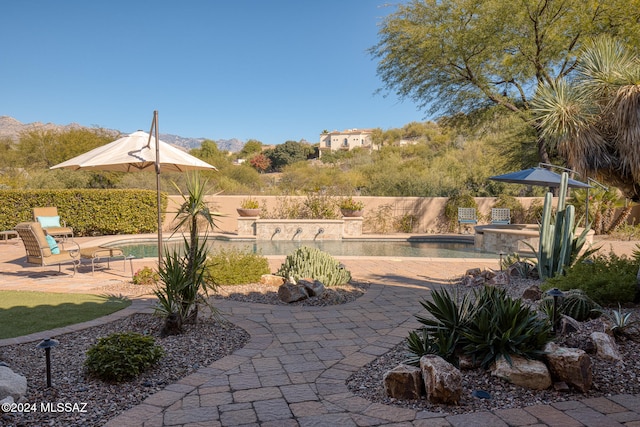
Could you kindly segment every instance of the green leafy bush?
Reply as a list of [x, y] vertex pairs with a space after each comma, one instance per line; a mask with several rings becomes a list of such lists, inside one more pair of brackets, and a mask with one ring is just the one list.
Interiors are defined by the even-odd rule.
[[408, 349], [412, 356], [407, 362], [415, 364], [424, 353], [435, 352], [457, 366], [459, 354], [463, 353], [470, 356], [484, 367], [488, 367], [496, 358], [505, 357], [509, 362], [511, 354], [529, 358], [537, 358], [542, 354], [544, 346], [550, 340], [550, 324], [518, 299], [514, 300], [508, 296], [504, 290], [492, 287], [485, 287], [459, 298], [453, 296], [446, 290], [432, 291], [432, 301], [425, 300], [420, 304], [427, 310], [428, 316], [416, 315], [417, 320], [424, 325], [423, 336], [416, 332], [407, 339]]
[[566, 274], [547, 279], [541, 286], [544, 291], [555, 287], [563, 291], [567, 291], [571, 289], [580, 289], [598, 304], [603, 305], [631, 302], [635, 300], [638, 294], [638, 289], [636, 277], [639, 265], [638, 261], [624, 256], [619, 256], [612, 252], [608, 255], [598, 254], [577, 263], [566, 269]]
[[159, 280], [159, 274], [148, 266], [145, 266], [134, 273], [132, 281], [136, 285], [155, 285]]
[[296, 280], [303, 278], [310, 278], [318, 280], [328, 287], [344, 284], [348, 283], [351, 279], [351, 274], [334, 258], [329, 254], [318, 249], [305, 246], [302, 246], [292, 253], [288, 255], [276, 274], [287, 279], [291, 277]]
[[112, 334], [106, 337], [99, 338], [97, 343], [91, 346], [86, 353], [85, 365], [89, 373], [105, 381], [121, 382], [135, 377], [155, 364], [165, 355], [163, 349], [155, 344], [153, 337], [130, 332]]
[[210, 253], [208, 259], [206, 268], [208, 276], [212, 281], [218, 285], [232, 285], [252, 283], [258, 282], [263, 274], [270, 273], [268, 261], [265, 257], [260, 254], [256, 254], [247, 249], [242, 250], [237, 248], [225, 249], [221, 248]]

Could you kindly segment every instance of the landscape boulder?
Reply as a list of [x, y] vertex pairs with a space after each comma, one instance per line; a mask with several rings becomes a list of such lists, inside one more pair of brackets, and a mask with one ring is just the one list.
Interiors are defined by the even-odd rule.
[[542, 297], [542, 292], [538, 285], [535, 285], [535, 284], [525, 289], [522, 295], [522, 298], [525, 299], [533, 301], [537, 301], [541, 299]]
[[616, 362], [622, 362], [622, 357], [619, 351], [615, 342], [614, 338], [602, 332], [592, 332], [590, 335], [591, 340], [594, 342], [596, 349], [596, 355], [604, 359]]
[[562, 314], [560, 321], [559, 330], [561, 335], [568, 335], [580, 331], [582, 328], [580, 322], [569, 316]]
[[390, 397], [397, 399], [411, 400], [420, 399], [423, 394], [424, 386], [422, 379], [420, 368], [408, 365], [401, 364], [384, 374], [383, 379], [385, 393]]
[[488, 278], [487, 284], [494, 286], [503, 286], [508, 285], [512, 282], [511, 281], [510, 277], [506, 271], [499, 271], [494, 274], [489, 280]]
[[27, 381], [25, 377], [12, 371], [8, 366], [0, 366], [0, 400], [11, 396], [14, 401], [19, 401], [26, 394], [27, 388]]
[[551, 376], [547, 367], [543, 362], [536, 360], [530, 360], [517, 356], [511, 356], [512, 363], [510, 364], [505, 358], [501, 357], [495, 362], [491, 370], [491, 375], [498, 377], [516, 385], [535, 390], [543, 390], [549, 388], [552, 384]]
[[303, 285], [306, 290], [309, 297], [317, 297], [321, 296], [324, 292], [325, 288], [323, 283], [317, 280], [311, 279], [301, 279], [296, 283], [299, 285]]
[[429, 401], [433, 403], [452, 404], [458, 404], [462, 395], [462, 376], [460, 371], [448, 362], [436, 355], [426, 355], [421, 357], [420, 362], [420, 366], [424, 383], [426, 396]]
[[287, 303], [297, 302], [308, 298], [309, 296], [305, 287], [301, 285], [287, 281], [278, 288], [278, 295], [279, 299]]
[[285, 283], [285, 279], [283, 277], [271, 274], [263, 274], [260, 279], [260, 283], [264, 285], [278, 287], [276, 286], [280, 286]]
[[592, 387], [592, 367], [590, 357], [582, 349], [561, 347], [551, 341], [545, 348], [545, 359], [551, 373], [554, 378], [571, 386], [581, 392], [586, 392]]

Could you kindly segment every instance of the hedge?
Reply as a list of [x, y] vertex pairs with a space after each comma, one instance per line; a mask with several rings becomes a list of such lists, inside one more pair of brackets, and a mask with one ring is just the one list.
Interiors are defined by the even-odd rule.
[[[72, 190], [0, 190], [0, 230], [12, 230], [18, 222], [33, 221], [33, 207], [56, 206], [61, 219], [74, 229], [74, 236], [85, 236], [153, 233], [157, 232], [157, 193], [152, 190], [126, 189], [76, 189]], [[166, 212], [167, 202], [167, 194], [161, 193], [162, 212]]]

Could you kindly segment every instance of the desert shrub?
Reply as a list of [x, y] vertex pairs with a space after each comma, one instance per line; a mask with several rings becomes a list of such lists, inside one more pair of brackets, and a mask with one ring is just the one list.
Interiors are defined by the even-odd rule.
[[158, 283], [159, 277], [158, 273], [149, 267], [145, 266], [134, 273], [132, 281], [136, 285], [154, 285]]
[[417, 320], [424, 325], [422, 335], [418, 332], [412, 333], [407, 340], [407, 347], [412, 356], [406, 363], [416, 363], [422, 355], [416, 352], [435, 352], [457, 366], [459, 354], [463, 353], [470, 356], [486, 368], [499, 357], [503, 357], [509, 361], [512, 354], [528, 358], [538, 358], [543, 352], [544, 345], [551, 339], [550, 324], [527, 306], [519, 299], [511, 299], [504, 290], [492, 287], [484, 287], [460, 298], [453, 296], [446, 290], [432, 292], [432, 301], [426, 300], [420, 303], [428, 312], [428, 316], [416, 315]]
[[523, 223], [530, 224], [540, 224], [544, 207], [541, 200], [535, 199], [537, 200], [533, 200], [529, 207], [525, 210]]
[[218, 285], [234, 285], [251, 283], [255, 283], [259, 281], [262, 275], [270, 273], [268, 261], [263, 255], [254, 253], [248, 249], [242, 249], [234, 248], [228, 249], [220, 248], [210, 253], [208, 259], [206, 267], [209, 279]]
[[407, 213], [395, 219], [395, 227], [396, 231], [404, 233], [412, 233], [416, 229], [418, 224], [419, 224], [417, 216], [413, 214]]
[[277, 203], [273, 210], [268, 210], [264, 208], [261, 217], [266, 218], [291, 219], [335, 219], [339, 218], [338, 203], [338, 199], [330, 195], [321, 193], [308, 193], [304, 199], [285, 197], [281, 197], [277, 198]]
[[576, 263], [566, 269], [565, 274], [547, 279], [541, 286], [544, 291], [555, 287], [563, 291], [574, 289], [580, 289], [593, 300], [600, 305], [608, 305], [620, 303], [633, 302], [638, 295], [637, 276], [639, 264], [637, 260], [611, 252], [607, 255], [597, 254]]
[[[457, 194], [449, 198], [445, 204], [444, 210], [444, 214], [447, 224], [447, 230], [451, 232], [455, 231], [458, 225], [458, 208], [475, 208], [477, 212], [478, 207], [474, 198], [468, 194]], [[478, 218], [480, 221], [480, 216], [478, 212]]]
[[393, 207], [388, 204], [381, 205], [365, 213], [363, 227], [364, 231], [368, 232], [381, 234], [390, 232], [393, 227]]
[[310, 278], [320, 281], [327, 287], [339, 285], [348, 283], [351, 279], [351, 275], [349, 271], [345, 269], [343, 265], [329, 254], [318, 249], [305, 246], [302, 246], [292, 253], [288, 255], [276, 274], [287, 279], [292, 278], [296, 280], [303, 278]]
[[131, 332], [112, 334], [106, 337], [99, 338], [97, 343], [93, 345], [87, 350], [85, 364], [89, 373], [105, 381], [121, 382], [135, 377], [157, 363], [164, 355], [163, 349], [155, 344], [153, 337]]

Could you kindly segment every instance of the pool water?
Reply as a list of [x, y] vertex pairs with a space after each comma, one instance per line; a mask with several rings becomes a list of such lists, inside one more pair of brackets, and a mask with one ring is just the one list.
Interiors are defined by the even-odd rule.
[[[442, 242], [384, 241], [380, 240], [374, 241], [369, 240], [365, 241], [255, 241], [236, 241], [209, 239], [210, 250], [223, 249], [235, 249], [268, 255], [288, 255], [301, 246], [315, 247], [334, 256], [369, 256], [392, 257], [422, 257], [445, 258], [496, 258], [496, 254], [476, 251], [473, 244]], [[151, 243], [126, 243], [113, 245], [123, 249], [126, 255], [132, 255], [138, 258], [157, 256], [157, 244]], [[165, 252], [170, 251], [175, 248], [182, 248], [183, 242], [176, 242], [165, 245]]]

